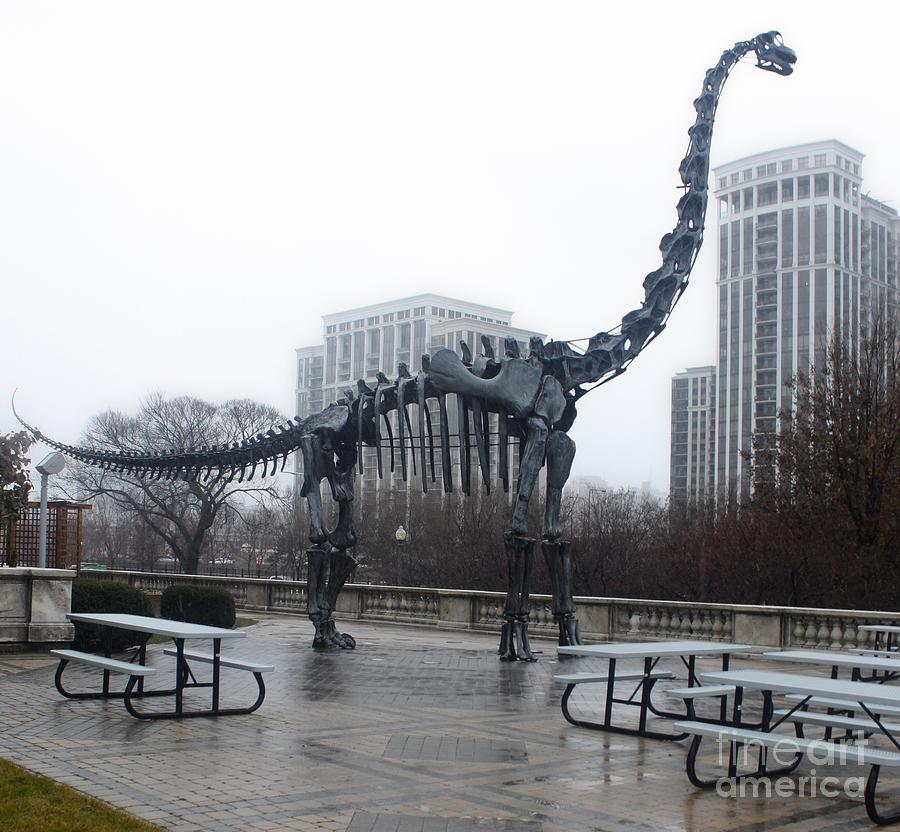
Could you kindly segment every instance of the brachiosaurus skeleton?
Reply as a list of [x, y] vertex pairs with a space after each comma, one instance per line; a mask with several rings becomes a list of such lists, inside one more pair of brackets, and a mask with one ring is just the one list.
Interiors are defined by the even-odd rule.
[[[572, 594], [569, 543], [560, 539], [560, 499], [574, 457], [575, 445], [567, 433], [576, 416], [576, 401], [588, 391], [619, 375], [662, 329], [685, 288], [701, 244], [708, 198], [707, 183], [713, 122], [722, 87], [732, 67], [746, 54], [755, 52], [758, 68], [788, 76], [797, 57], [774, 31], [734, 44], [705, 75], [686, 154], [678, 168], [684, 192], [677, 205], [677, 225], [661, 239], [662, 265], [644, 279], [645, 298], [641, 306], [625, 315], [617, 329], [594, 334], [581, 351], [574, 342], [531, 340], [528, 357], [521, 356], [515, 339], [506, 338], [505, 357], [498, 360], [484, 337], [482, 354], [474, 358], [464, 343], [462, 358], [447, 348], [422, 357], [422, 370], [413, 377], [402, 363], [396, 382], [379, 373], [374, 389], [361, 381], [339, 401], [313, 415], [275, 427], [242, 443], [160, 453], [107, 452], [61, 444], [22, 422], [39, 439], [77, 460], [131, 475], [154, 478], [252, 478], [260, 467], [263, 477], [298, 448], [303, 456], [302, 494], [308, 501], [310, 516], [308, 588], [308, 613], [315, 626], [314, 647], [355, 647], [353, 637], [336, 631], [332, 615], [339, 593], [357, 562], [348, 552], [357, 539], [351, 524], [355, 469], [363, 470], [363, 446], [375, 447], [378, 476], [383, 474], [382, 446], [390, 447], [390, 466], [394, 471], [396, 443], [403, 480], [408, 478], [407, 441], [411, 447], [414, 473], [417, 452], [423, 490], [427, 490], [428, 470], [435, 481], [432, 411], [437, 410], [443, 488], [453, 490], [447, 394], [455, 394], [461, 489], [470, 494], [471, 450], [474, 445], [485, 488], [489, 488], [491, 415], [496, 415], [498, 477], [509, 490], [509, 438], [520, 439], [520, 464], [511, 528], [504, 535], [509, 581], [500, 646], [500, 658], [535, 660], [528, 642], [529, 585], [534, 539], [527, 536], [526, 512], [541, 468], [547, 463], [547, 485], [542, 547], [549, 571], [560, 645], [580, 642]], [[338, 522], [331, 532], [326, 527], [320, 490], [325, 479], [338, 506]], [[416, 406], [419, 432], [414, 436], [409, 406]], [[396, 412], [397, 443], [388, 414]]]

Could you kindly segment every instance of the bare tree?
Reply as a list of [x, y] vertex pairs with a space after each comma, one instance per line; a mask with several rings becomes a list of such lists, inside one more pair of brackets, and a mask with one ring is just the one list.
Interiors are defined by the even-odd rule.
[[825, 366], [809, 376], [798, 376], [795, 387], [796, 406], [793, 415], [784, 414], [779, 435], [770, 447], [757, 448], [754, 464], [755, 484], [754, 508], [779, 517], [782, 535], [805, 549], [818, 579], [836, 601], [857, 605], [895, 604], [897, 587], [893, 580], [900, 552], [900, 342], [897, 321], [881, 315], [874, 316], [867, 335], [852, 345], [837, 335], [829, 346]]
[[[130, 476], [74, 462], [67, 469], [67, 490], [75, 492], [79, 499], [91, 500], [104, 496], [163, 540], [185, 573], [196, 573], [206, 537], [223, 507], [275, 491], [265, 481], [239, 482], [222, 473], [189, 481]], [[274, 408], [248, 400], [237, 400], [215, 405], [192, 397], [164, 398], [158, 393], [149, 397], [134, 416], [108, 411], [93, 418], [84, 436], [84, 444], [101, 449], [163, 453], [170, 450], [195, 448], [248, 439], [283, 418]]]

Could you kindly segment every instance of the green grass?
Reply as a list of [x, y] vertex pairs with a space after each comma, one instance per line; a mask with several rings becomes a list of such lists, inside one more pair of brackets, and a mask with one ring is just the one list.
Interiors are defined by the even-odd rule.
[[0, 830], [7, 832], [162, 832], [163, 828], [140, 820], [115, 809], [103, 802], [80, 793], [71, 788], [30, 772], [4, 759], [0, 759]]
[[[233, 628], [249, 627], [259, 622], [254, 619], [237, 617]], [[171, 637], [160, 635], [152, 635], [147, 643], [152, 644], [168, 643], [171, 641]], [[0, 826], [0, 830], [4, 830], [2, 826]]]

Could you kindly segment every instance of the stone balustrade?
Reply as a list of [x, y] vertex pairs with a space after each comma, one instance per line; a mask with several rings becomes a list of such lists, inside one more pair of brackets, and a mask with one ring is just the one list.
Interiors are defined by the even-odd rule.
[[[857, 628], [862, 625], [883, 623], [900, 624], [900, 612], [864, 611], [699, 603], [617, 598], [576, 597], [580, 630], [585, 641], [622, 641], [676, 639], [696, 639], [748, 643], [762, 649], [810, 648], [844, 650], [870, 645], [873, 635]], [[498, 632], [503, 620], [504, 594], [500, 592], [347, 584], [339, 598], [336, 617], [445, 628]], [[133, 572], [97, 572], [90, 575], [100, 579], [125, 581], [152, 594], [161, 593], [166, 585], [192, 583], [226, 588], [234, 594], [237, 607], [248, 611], [305, 615], [307, 594], [305, 583], [248, 578], [197, 576]], [[549, 595], [532, 595], [529, 633], [534, 637], [556, 638]]]

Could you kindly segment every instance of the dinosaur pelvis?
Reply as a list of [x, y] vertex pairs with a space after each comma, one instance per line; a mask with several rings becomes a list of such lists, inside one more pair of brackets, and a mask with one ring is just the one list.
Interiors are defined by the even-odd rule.
[[480, 398], [493, 410], [504, 409], [508, 414], [523, 420], [536, 415], [545, 419], [551, 426], [560, 419], [565, 408], [565, 399], [561, 386], [552, 376], [543, 376], [540, 368], [525, 360], [514, 358], [502, 359], [499, 373], [491, 378], [481, 378], [473, 374], [462, 362], [457, 353], [449, 349], [440, 349], [432, 356], [429, 371], [430, 380], [436, 389], [442, 392]]

